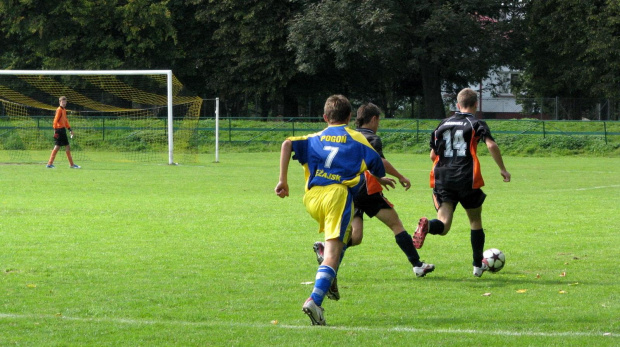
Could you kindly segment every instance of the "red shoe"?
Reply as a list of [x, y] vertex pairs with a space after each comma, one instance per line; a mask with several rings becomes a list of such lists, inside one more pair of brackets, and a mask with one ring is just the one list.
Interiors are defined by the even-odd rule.
[[413, 237], [413, 243], [415, 248], [418, 249], [422, 248], [424, 241], [429, 229], [428, 219], [426, 217], [422, 217], [419, 221], [419, 222]]
[[319, 265], [321, 265], [324, 259], [324, 243], [319, 241], [318, 241], [314, 243], [313, 248], [313, 249], [316, 254], [316, 258]]

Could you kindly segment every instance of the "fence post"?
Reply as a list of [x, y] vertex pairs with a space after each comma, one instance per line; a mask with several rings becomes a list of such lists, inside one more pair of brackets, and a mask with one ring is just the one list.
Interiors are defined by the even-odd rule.
[[229, 144], [232, 144], [232, 131], [231, 127], [232, 129], [231, 122], [231, 117], [227, 118], [229, 119]]
[[295, 136], [295, 119], [292, 119], [292, 136]]
[[102, 141], [105, 141], [105, 118], [102, 118]]
[[418, 143], [419, 139], [419, 119], [416, 119], [416, 143]]
[[606, 122], [603, 122], [604, 128], [604, 136], [606, 145], [608, 143], [607, 140], [607, 135], [606, 126]]
[[543, 138], [546, 138], [545, 125], [545, 121], [542, 121], [543, 133]]

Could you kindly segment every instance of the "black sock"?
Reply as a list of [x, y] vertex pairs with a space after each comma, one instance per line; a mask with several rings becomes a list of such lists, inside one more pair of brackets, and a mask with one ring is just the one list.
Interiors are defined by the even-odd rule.
[[428, 233], [430, 234], [437, 235], [443, 233], [445, 226], [443, 222], [437, 219], [434, 219], [429, 221], [429, 229]]
[[412, 237], [407, 231], [403, 231], [395, 236], [396, 242], [401, 249], [405, 254], [410, 262], [414, 266], [421, 266], [420, 258], [418, 253], [413, 244]]
[[483, 254], [485, 242], [485, 235], [483, 229], [476, 230], [471, 230], [471, 242], [473, 254], [473, 265], [477, 267], [481, 267], [482, 265]]

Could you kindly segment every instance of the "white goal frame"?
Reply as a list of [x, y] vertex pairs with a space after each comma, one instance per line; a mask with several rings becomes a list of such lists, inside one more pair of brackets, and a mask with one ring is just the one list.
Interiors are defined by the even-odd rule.
[[[172, 70], [0, 70], [0, 75], [167, 75], [167, 98], [168, 120], [168, 164], [172, 165], [175, 164], [173, 158], [174, 141], [173, 136], [174, 131], [173, 118], [173, 101], [172, 78]], [[215, 117], [219, 118], [217, 113]], [[216, 155], [216, 162], [217, 160], [217, 153]]]

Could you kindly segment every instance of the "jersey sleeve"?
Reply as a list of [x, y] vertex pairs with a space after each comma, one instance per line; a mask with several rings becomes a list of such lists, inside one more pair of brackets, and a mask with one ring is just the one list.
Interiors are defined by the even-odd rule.
[[379, 154], [373, 147], [369, 142], [364, 135], [357, 131], [347, 129], [347, 130], [353, 139], [360, 143], [362, 151], [362, 156], [363, 160], [362, 165], [361, 172], [368, 170], [374, 175], [378, 177], [384, 177], [386, 173], [381, 156]]
[[59, 106], [56, 111], [55, 116], [53, 122], [53, 128], [56, 129], [63, 127], [63, 125], [59, 123], [62, 115], [62, 110]]
[[298, 161], [302, 166], [308, 162], [308, 136], [301, 136], [297, 137], [292, 137], [286, 138], [292, 142], [292, 150], [294, 153], [292, 158]]
[[474, 129], [477, 135], [480, 137], [481, 141], [485, 141], [486, 138], [488, 138], [494, 141], [495, 141], [487, 124], [485, 121], [480, 120], [476, 122]]
[[384, 177], [386, 174], [384, 165], [381, 156], [374, 149], [370, 148], [365, 148], [364, 160], [366, 164], [368, 170], [375, 176], [380, 177]]
[[372, 146], [375, 150], [380, 156], [381, 158], [385, 158], [382, 150], [383, 148], [382, 141], [380, 137], [378, 136], [373, 136], [369, 141]]
[[439, 128], [443, 122], [443, 120], [438, 127], [431, 133], [429, 145], [431, 149], [435, 151], [437, 154], [439, 144], [437, 140], [437, 133]]

